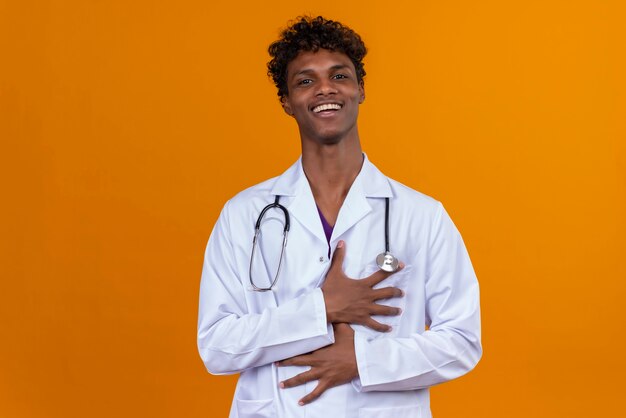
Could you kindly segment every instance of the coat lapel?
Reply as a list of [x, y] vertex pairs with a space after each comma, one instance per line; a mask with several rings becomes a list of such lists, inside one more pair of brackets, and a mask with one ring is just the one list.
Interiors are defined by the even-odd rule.
[[335, 241], [340, 238], [343, 234], [349, 230], [363, 218], [373, 210], [367, 199], [376, 198], [392, 197], [392, 192], [387, 177], [378, 170], [369, 160], [364, 153], [364, 160], [362, 168], [350, 189], [348, 194], [340, 210], [338, 218], [332, 234], [332, 240]]
[[[333, 243], [368, 214], [372, 209], [367, 198], [377, 198], [392, 197], [392, 192], [388, 180], [368, 159], [365, 154], [362, 169], [352, 185], [340, 210], [332, 235]], [[300, 159], [277, 179], [270, 193], [286, 197], [281, 202], [289, 211], [290, 215], [294, 218], [321, 241], [326, 243], [326, 239], [310, 186], [302, 168], [301, 159]]]
[[368, 202], [364, 193], [361, 174], [363, 170], [361, 172], [357, 177], [353, 183], [340, 209], [337, 220], [332, 233], [332, 241], [335, 242], [343, 234], [351, 228], [372, 210], [372, 209]]
[[326, 243], [326, 239], [313, 195], [310, 186], [302, 168], [301, 158], [296, 163], [289, 168], [283, 175], [279, 176], [271, 191], [272, 195], [278, 195], [287, 197], [286, 201], [280, 200], [289, 211], [290, 215], [300, 223], [315, 236], [322, 241]]

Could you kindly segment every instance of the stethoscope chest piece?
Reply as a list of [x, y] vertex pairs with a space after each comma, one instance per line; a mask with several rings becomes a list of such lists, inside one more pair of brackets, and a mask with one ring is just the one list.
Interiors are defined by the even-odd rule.
[[379, 268], [384, 271], [389, 272], [394, 272], [398, 270], [399, 266], [399, 262], [397, 258], [387, 251], [380, 254], [376, 257], [376, 261]]

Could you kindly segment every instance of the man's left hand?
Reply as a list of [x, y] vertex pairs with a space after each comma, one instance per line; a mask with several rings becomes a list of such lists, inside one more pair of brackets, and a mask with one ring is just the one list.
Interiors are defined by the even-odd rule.
[[312, 368], [280, 383], [281, 388], [295, 387], [314, 380], [319, 380], [318, 384], [314, 390], [299, 401], [300, 405], [308, 404], [316, 399], [329, 388], [349, 382], [358, 376], [358, 372], [354, 347], [354, 331], [348, 324], [338, 323], [333, 325], [335, 338], [335, 343], [307, 354], [297, 356], [278, 362], [278, 366], [308, 366]]

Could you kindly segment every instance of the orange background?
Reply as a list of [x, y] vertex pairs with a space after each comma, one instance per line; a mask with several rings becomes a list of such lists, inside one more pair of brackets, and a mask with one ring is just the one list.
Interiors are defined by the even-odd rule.
[[432, 390], [435, 417], [615, 417], [620, 415], [626, 360], [626, 211], [625, 122], [626, 108], [624, 2], [595, 0], [316, 2], [317, 7], [304, 7], [293, 1], [253, 2], [167, 1], [1, 1], [0, 8], [0, 127], [1, 148], [0, 263], [0, 417], [223, 417], [229, 409], [235, 378], [208, 376], [196, 351], [195, 333], [199, 280], [205, 243], [223, 203], [239, 190], [282, 172], [300, 155], [296, 124], [283, 114], [265, 70], [266, 48], [288, 20], [302, 13], [323, 14], [344, 22], [362, 34], [370, 50], [366, 63], [366, 101], [361, 109], [360, 128], [364, 149], [384, 173], [443, 202], [463, 234], [481, 284], [485, 357], [472, 374]]

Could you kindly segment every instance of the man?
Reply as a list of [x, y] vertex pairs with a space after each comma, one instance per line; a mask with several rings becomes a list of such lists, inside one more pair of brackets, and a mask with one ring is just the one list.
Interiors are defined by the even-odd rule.
[[275, 417], [430, 417], [428, 387], [463, 375], [474, 367], [481, 355], [478, 284], [462, 239], [440, 203], [384, 176], [361, 151], [357, 122], [359, 107], [365, 99], [363, 58], [367, 51], [359, 36], [347, 27], [321, 17], [303, 17], [282, 32], [281, 38], [270, 46], [269, 73], [276, 84], [283, 108], [298, 124], [302, 148], [302, 158], [282, 175], [239, 193], [225, 205], [207, 245], [200, 292], [198, 348], [207, 369], [214, 374], [241, 373], [231, 409], [230, 418]]

